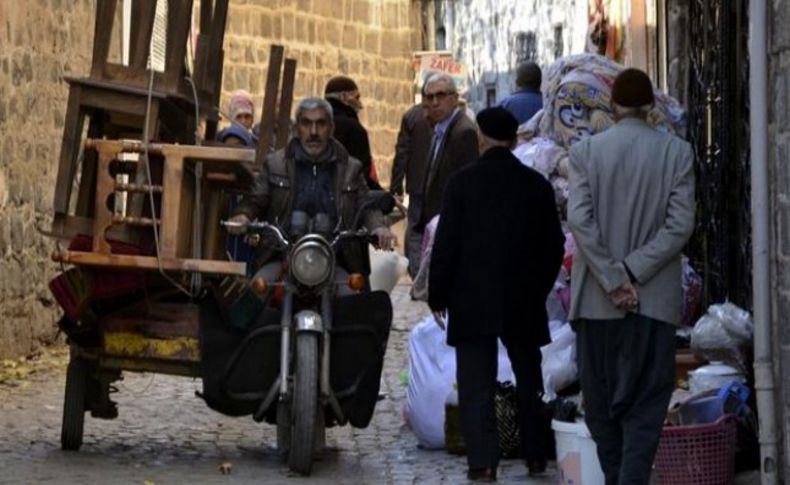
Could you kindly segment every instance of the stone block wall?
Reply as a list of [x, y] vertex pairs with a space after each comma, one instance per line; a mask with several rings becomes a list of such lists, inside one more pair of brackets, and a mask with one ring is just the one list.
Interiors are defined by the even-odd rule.
[[[37, 228], [48, 228], [67, 98], [67, 86], [61, 76], [68, 75], [79, 77], [89, 74], [92, 50], [95, 0], [0, 0], [0, 359], [28, 353], [54, 338], [59, 311], [46, 285], [59, 269], [48, 259], [55, 242], [38, 234]], [[391, 160], [401, 114], [412, 102], [411, 52], [420, 46], [419, 3], [408, 0], [231, 0], [225, 49], [224, 103], [232, 89], [245, 88], [253, 93], [258, 110], [261, 106], [270, 44], [285, 44], [286, 55], [298, 59], [296, 98], [323, 93], [324, 82], [339, 72], [356, 78], [366, 107], [361, 114], [362, 122], [370, 130], [372, 146], [380, 177], [388, 184]], [[112, 61], [120, 59], [120, 43], [116, 34], [110, 53]]]
[[782, 443], [779, 466], [786, 482], [790, 476], [790, 401], [790, 322], [787, 317], [790, 312], [790, 33], [786, 27], [790, 19], [790, 5], [786, 2], [768, 2], [769, 34], [768, 71], [769, 115], [769, 128], [768, 149], [770, 173], [773, 235], [771, 244], [772, 270], [772, 320], [775, 339], [774, 356], [777, 391], [776, 399], [778, 419], [776, 432]]
[[52, 341], [56, 333], [55, 321], [57, 314], [54, 302], [46, 285], [57, 269], [49, 258], [54, 243], [38, 234], [37, 228], [47, 229], [51, 212], [54, 185], [66, 106], [67, 88], [60, 78], [64, 75], [83, 75], [89, 70], [93, 31], [94, 0], [43, 0], [19, 2], [12, 0], [0, 0], [0, 358], [28, 353], [44, 342]]
[[231, 0], [228, 27], [226, 32], [222, 108], [226, 113], [228, 96], [236, 89], [246, 89], [252, 94], [256, 107], [256, 119], [260, 118], [270, 46], [275, 43], [285, 45], [285, 56], [297, 59], [295, 101], [308, 96], [322, 96], [325, 83], [332, 76], [341, 74], [353, 77], [359, 86], [364, 107], [360, 114], [361, 122], [368, 130], [379, 177], [386, 188], [388, 184], [395, 141], [402, 114], [413, 102], [413, 73], [411, 61], [412, 52], [421, 47], [420, 6], [418, 1], [404, 0]]

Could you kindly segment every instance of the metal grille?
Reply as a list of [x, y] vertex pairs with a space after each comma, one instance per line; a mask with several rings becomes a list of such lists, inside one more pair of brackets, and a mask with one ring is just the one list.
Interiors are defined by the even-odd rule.
[[693, 265], [704, 277], [704, 303], [706, 305], [728, 299], [745, 308], [751, 308], [751, 241], [749, 169], [747, 21], [747, 0], [692, 0], [689, 5], [689, 137], [695, 152], [697, 185], [697, 227], [688, 251]]
[[537, 38], [535, 33], [531, 31], [526, 32], [520, 32], [516, 34], [515, 41], [515, 47], [514, 51], [516, 56], [516, 65], [528, 61], [535, 60], [537, 53]]

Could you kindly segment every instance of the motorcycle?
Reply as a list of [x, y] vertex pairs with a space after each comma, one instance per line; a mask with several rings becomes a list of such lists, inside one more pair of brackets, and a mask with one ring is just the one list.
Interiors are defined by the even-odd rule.
[[[158, 144], [147, 147], [155, 173], [170, 173], [167, 184], [154, 176], [154, 185], [143, 187], [119, 183], [108, 176], [91, 188], [98, 202], [134, 190], [149, 190], [153, 201], [135, 218], [112, 213], [99, 202], [93, 224], [69, 239], [69, 245], [53, 251], [52, 258], [64, 268], [49, 285], [64, 314], [57, 325], [68, 337], [70, 355], [65, 384], [60, 446], [74, 452], [82, 447], [86, 414], [99, 419], [116, 419], [120, 413], [112, 395], [120, 390], [112, 385], [128, 372], [146, 372], [202, 379], [203, 389], [198, 393], [209, 407], [230, 416], [248, 416], [277, 426], [277, 444], [294, 472], [309, 474], [315, 454], [323, 447], [326, 427], [345, 425], [363, 428], [369, 425], [377, 401], [384, 356], [393, 313], [388, 293], [369, 289], [368, 233], [358, 224], [369, 209], [391, 212], [393, 200], [387, 193], [369, 193], [356, 216], [342, 231], [320, 216], [292, 220], [287, 231], [275, 224], [255, 222], [248, 228], [251, 241], [280, 252], [283, 261], [274, 277], [249, 279], [247, 263], [223, 258], [219, 213], [223, 193], [247, 189], [252, 178], [245, 167], [254, 161], [254, 152], [208, 147]], [[131, 176], [134, 165], [113, 165], [125, 153], [142, 153], [143, 146], [132, 142], [95, 140], [85, 145], [97, 153], [106, 173], [110, 166]], [[213, 178], [195, 186], [190, 175], [198, 169], [198, 159]], [[209, 200], [205, 209], [177, 201]], [[342, 280], [343, 294], [336, 292], [337, 278]]]
[[[275, 278], [256, 275], [249, 284], [221, 283], [217, 293], [219, 312], [214, 311], [214, 328], [222, 320], [227, 331], [228, 324], [246, 328], [245, 335], [225, 363], [219, 377], [205, 379], [203, 396], [211, 407], [230, 414], [242, 414], [252, 411], [253, 419], [277, 424], [277, 449], [285, 455], [292, 471], [305, 475], [310, 474], [315, 454], [324, 447], [325, 427], [349, 424], [362, 429], [369, 424], [378, 395], [383, 359], [392, 318], [391, 300], [385, 291], [370, 291], [367, 279], [369, 272], [367, 249], [372, 236], [364, 229], [357, 229], [364, 211], [374, 208], [386, 213], [392, 210], [392, 198], [388, 194], [374, 193], [363, 203], [350, 230], [329, 229], [323, 213], [311, 218], [300, 212], [294, 212], [288, 232], [276, 224], [254, 220], [246, 225], [247, 240], [255, 246], [264, 241], [282, 255], [282, 262], [276, 264]], [[212, 350], [203, 348], [204, 360], [213, 360]], [[352, 269], [347, 272], [339, 267], [341, 261]], [[362, 264], [349, 264], [355, 254]], [[226, 228], [234, 226], [234, 221], [222, 221]], [[212, 319], [208, 308], [208, 318], [201, 317], [201, 324]], [[274, 338], [279, 338], [279, 348], [274, 345]]]

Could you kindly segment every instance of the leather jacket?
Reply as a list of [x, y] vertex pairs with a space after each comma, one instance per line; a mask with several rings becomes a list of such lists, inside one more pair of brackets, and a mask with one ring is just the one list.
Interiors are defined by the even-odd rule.
[[[250, 194], [245, 196], [236, 210], [236, 214], [245, 214], [250, 220], [261, 219], [280, 225], [287, 230], [290, 219], [296, 193], [296, 165], [295, 155], [300, 141], [294, 137], [285, 148], [271, 154], [266, 157]], [[369, 190], [362, 172], [362, 163], [350, 156], [344, 147], [336, 139], [330, 139], [335, 155], [320, 163], [329, 163], [334, 164], [332, 199], [335, 203], [341, 229], [350, 229], [360, 203]], [[369, 210], [362, 219], [362, 225], [371, 232], [377, 228], [385, 226], [385, 219], [379, 210]], [[264, 238], [263, 251], [259, 256], [258, 263], [268, 261], [272, 256], [272, 251], [264, 249], [269, 246]]]

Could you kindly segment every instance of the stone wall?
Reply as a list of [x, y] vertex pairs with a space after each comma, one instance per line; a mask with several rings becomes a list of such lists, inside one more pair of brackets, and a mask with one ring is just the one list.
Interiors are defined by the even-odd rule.
[[245, 88], [253, 94], [257, 111], [262, 105], [270, 45], [277, 43], [284, 45], [286, 56], [297, 59], [295, 100], [312, 95], [322, 95], [325, 82], [334, 75], [343, 74], [352, 77], [358, 84], [365, 107], [360, 114], [361, 121], [370, 133], [372, 151], [380, 179], [388, 186], [394, 146], [402, 114], [413, 102], [413, 75], [411, 54], [421, 46], [420, 2], [407, 0], [232, 0], [225, 44], [225, 64], [223, 84], [223, 111], [231, 91]]
[[521, 59], [534, 60], [545, 70], [559, 57], [584, 51], [587, 28], [588, 0], [474, 0], [463, 2], [444, 0], [443, 13], [437, 23], [437, 29], [444, 28], [447, 47], [456, 58], [465, 62], [469, 71], [470, 84], [467, 96], [469, 103], [476, 111], [486, 106], [487, 98], [493, 94], [497, 103], [514, 89], [515, 69]]
[[[93, 37], [95, 0], [0, 0], [0, 193], [0, 359], [33, 351], [37, 346], [54, 338], [56, 331], [54, 323], [59, 313], [46, 285], [58, 269], [48, 258], [55, 243], [39, 234], [37, 228], [48, 228], [66, 105], [67, 87], [61, 76], [86, 76], [89, 71]], [[411, 51], [420, 48], [419, 3], [405, 0], [231, 0], [225, 49], [224, 94], [241, 87], [252, 91], [260, 110], [270, 44], [279, 43], [286, 45], [286, 55], [298, 59], [296, 98], [322, 93], [326, 79], [341, 72], [357, 79], [366, 107], [361, 116], [371, 135], [372, 147], [381, 178], [388, 182], [392, 154], [401, 114], [412, 103]], [[111, 50], [111, 59], [120, 59], [119, 36], [115, 36]]]
[[45, 0], [29, 1], [0, 0], [0, 137], [0, 358], [31, 352], [42, 342], [50, 342], [57, 332], [54, 323], [56, 316], [55, 306], [46, 285], [57, 269], [48, 256], [53, 247], [51, 241], [38, 234], [37, 228], [47, 228], [52, 203], [54, 182], [66, 105], [67, 88], [61, 80], [62, 75], [88, 73], [92, 41], [92, 27], [95, 1], [89, 0]]
[[786, 2], [768, 2], [769, 34], [769, 141], [769, 165], [771, 169], [771, 186], [773, 236], [771, 245], [773, 274], [772, 319], [774, 323], [775, 359], [777, 374], [777, 401], [779, 419], [776, 432], [784, 444], [779, 466], [783, 469], [785, 481], [790, 477], [790, 404], [790, 323], [786, 317], [790, 312], [790, 31], [786, 28], [790, 18], [790, 4]]

